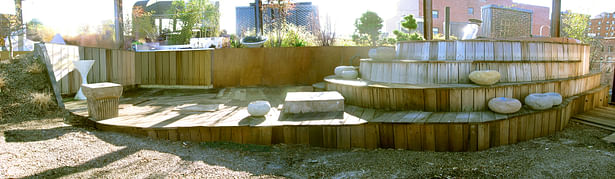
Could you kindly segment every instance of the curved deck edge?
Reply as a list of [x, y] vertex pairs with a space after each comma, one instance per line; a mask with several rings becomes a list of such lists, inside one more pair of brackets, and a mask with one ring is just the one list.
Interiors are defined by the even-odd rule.
[[566, 99], [566, 102], [559, 106], [545, 111], [535, 111], [525, 114], [511, 115], [498, 120], [469, 122], [465, 123], [400, 123], [368, 122], [363, 124], [330, 126], [320, 125], [292, 126], [270, 126], [266, 127], [250, 126], [215, 127], [205, 127], [201, 126], [189, 127], [159, 128], [145, 128], [118, 126], [97, 123], [96, 128], [105, 131], [119, 132], [158, 139], [203, 142], [225, 141], [243, 144], [250, 144], [269, 145], [282, 143], [289, 144], [306, 144], [311, 146], [343, 149], [356, 148], [391, 148], [430, 151], [477, 151], [503, 145], [511, 144], [553, 134], [564, 129], [574, 114], [590, 110], [598, 106], [607, 106], [608, 88], [603, 86]]

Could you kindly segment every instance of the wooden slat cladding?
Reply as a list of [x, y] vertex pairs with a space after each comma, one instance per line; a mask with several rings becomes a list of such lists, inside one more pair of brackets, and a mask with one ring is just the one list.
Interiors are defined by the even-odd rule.
[[[468, 76], [472, 71], [485, 70], [492, 70], [499, 71], [501, 75], [500, 82], [506, 83], [511, 82], [527, 82], [539, 80], [552, 80], [589, 74], [588, 68], [583, 61], [566, 61], [518, 62], [514, 61], [504, 62], [472, 61], [428, 61], [406, 60], [390, 60], [386, 61], [380, 60], [362, 59], [360, 66], [360, 75], [363, 80], [367, 80], [375, 82], [406, 84], [465, 84], [470, 83]], [[416, 73], [426, 74], [427, 79], [422, 75]], [[531, 70], [523, 69], [526, 68]]]
[[135, 76], [135, 80], [140, 82], [141, 85], [171, 85], [194, 86], [207, 86], [211, 85], [212, 79], [211, 73], [212, 63], [212, 50], [194, 50], [190, 51], [171, 51], [149, 52], [136, 52], [134, 56], [136, 62], [140, 62], [140, 65], [136, 65], [136, 71], [139, 74]]
[[[397, 55], [400, 59], [417, 60], [444, 61], [540, 61], [581, 61], [589, 57], [589, 45], [573, 42], [569, 40], [560, 41], [551, 39], [553, 41], [544, 41], [536, 39], [529, 40], [472, 40], [450, 41], [411, 41], [399, 42], [397, 45], [398, 50]], [[429, 54], [426, 58], [422, 54]]]
[[512, 83], [500, 85], [488, 86], [470, 86], [462, 84], [456, 84], [435, 86], [431, 85], [388, 85], [385, 83], [369, 83], [358, 86], [343, 80], [338, 80], [333, 77], [326, 78], [327, 84], [326, 89], [340, 92], [345, 98], [346, 104], [369, 108], [392, 110], [418, 110], [432, 112], [453, 112], [462, 111], [466, 112], [486, 110], [488, 101], [495, 97], [513, 97], [522, 101], [528, 94], [535, 93], [556, 92], [565, 97], [575, 96], [589, 90], [595, 89], [600, 86], [600, 74], [593, 74], [579, 77], [575, 77], [557, 81], [540, 81], [529, 83]]

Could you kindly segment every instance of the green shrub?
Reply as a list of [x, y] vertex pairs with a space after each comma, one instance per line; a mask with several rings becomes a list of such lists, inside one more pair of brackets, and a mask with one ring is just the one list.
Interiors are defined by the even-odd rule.
[[394, 33], [392, 34], [396, 35], [396, 39], [399, 43], [399, 41], [418, 40], [424, 40], [422, 36], [420, 34], [416, 33], [414, 33], [410, 34], [406, 33], [396, 30], [392, 32]]
[[291, 24], [286, 24], [280, 29], [275, 29], [267, 30], [270, 28], [266, 28], [266, 35], [270, 39], [263, 45], [266, 47], [294, 47], [313, 46], [315, 37], [302, 26], [298, 26]]

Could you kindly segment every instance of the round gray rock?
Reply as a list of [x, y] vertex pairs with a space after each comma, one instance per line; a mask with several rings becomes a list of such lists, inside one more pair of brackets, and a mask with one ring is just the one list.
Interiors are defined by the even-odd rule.
[[544, 94], [538, 93], [534, 93], [529, 95], [525, 98], [525, 104], [529, 106], [531, 109], [538, 110], [543, 110], [551, 108], [553, 105], [553, 100], [548, 96]]
[[474, 71], [469, 74], [469, 79], [473, 82], [480, 85], [492, 85], [496, 83], [500, 80], [501, 76], [499, 72], [494, 70], [487, 70], [483, 71]]
[[553, 92], [550, 92], [546, 93], [542, 93], [546, 95], [552, 100], [554, 106], [555, 105], [560, 105], [562, 103], [563, 99], [563, 97], [558, 93]]
[[266, 115], [270, 110], [271, 108], [270, 103], [267, 101], [254, 101], [250, 103], [249, 104], [247, 109], [249, 114], [252, 116], [258, 117]]
[[347, 70], [355, 70], [355, 67], [353, 66], [337, 66], [334, 70], [335, 75], [341, 77], [342, 75], [342, 71]]
[[493, 111], [498, 113], [507, 114], [514, 113], [520, 110], [522, 106], [521, 102], [518, 100], [514, 98], [502, 97], [498, 97], [491, 99], [488, 103], [488, 107]]
[[342, 71], [342, 78], [347, 79], [356, 79], [358, 76], [358, 71], [354, 70], [346, 70]]

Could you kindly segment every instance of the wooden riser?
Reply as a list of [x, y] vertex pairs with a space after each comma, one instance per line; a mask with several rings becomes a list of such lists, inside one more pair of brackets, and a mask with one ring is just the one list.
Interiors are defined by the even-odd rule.
[[517, 62], [497, 63], [481, 61], [419, 61], [395, 60], [383, 61], [379, 60], [363, 59], [360, 64], [360, 77], [365, 80], [377, 82], [405, 84], [460, 84], [471, 83], [468, 77], [471, 72], [479, 70], [494, 70], [500, 72], [501, 76], [500, 82], [527, 82], [541, 80], [549, 80], [579, 76], [589, 74], [589, 65], [580, 61], [566, 62], [562, 61], [556, 62]]
[[99, 130], [121, 132], [158, 139], [202, 142], [225, 141], [246, 144], [270, 145], [282, 143], [289, 144], [306, 144], [311, 146], [343, 149], [356, 148], [392, 148], [427, 151], [478, 151], [498, 146], [512, 144], [536, 138], [553, 134], [564, 129], [572, 115], [593, 109], [594, 107], [606, 105], [605, 94], [609, 88], [603, 87], [579, 96], [567, 99], [563, 106], [545, 111], [536, 111], [530, 114], [483, 122], [449, 123], [400, 123], [370, 122], [359, 125], [336, 125], [284, 126], [253, 127], [249, 126], [219, 127], [205, 127], [149, 128], [123, 127], [101, 124], [95, 125]]
[[529, 41], [504, 41], [500, 40], [496, 41], [484, 40], [460, 40], [458, 41], [415, 41], [399, 42], [397, 45], [397, 57], [401, 59], [422, 60], [439, 60], [437, 61], [451, 60], [464, 61], [462, 60], [485, 61], [505, 61], [509, 60], [514, 61], [580, 61], [589, 62], [590, 49], [589, 45], [574, 43], [545, 42]]
[[341, 80], [325, 79], [327, 82], [327, 90], [332, 90], [340, 92], [345, 98], [345, 103], [362, 107], [389, 110], [414, 110], [432, 112], [468, 112], [486, 110], [488, 101], [493, 98], [498, 97], [510, 97], [518, 99], [523, 102], [526, 96], [532, 93], [557, 92], [566, 97], [573, 96], [598, 87], [600, 86], [600, 74], [596, 74], [578, 78], [571, 78], [567, 80], [526, 83], [522, 83], [498, 86], [488, 86], [484, 87], [473, 85], [472, 87], [460, 85], [443, 85], [433, 86], [425, 85], [421, 86], [417, 85], [406, 86], [402, 85], [370, 84], [353, 85], [353, 83], [342, 83]]

